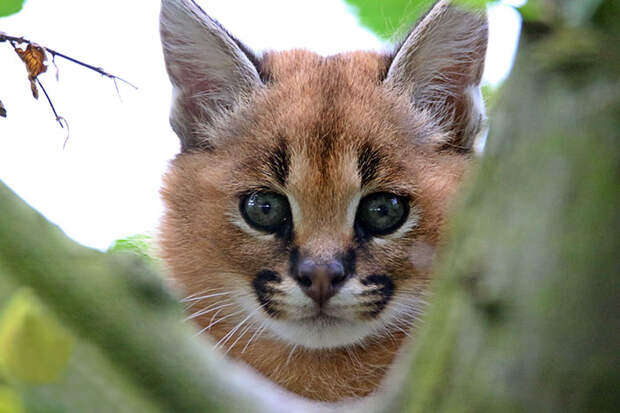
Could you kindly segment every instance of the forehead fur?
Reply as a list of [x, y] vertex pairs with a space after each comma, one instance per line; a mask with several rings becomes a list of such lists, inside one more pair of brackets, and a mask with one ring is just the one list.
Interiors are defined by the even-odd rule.
[[281, 188], [293, 195], [303, 210], [305, 222], [321, 223], [334, 229], [334, 221], [341, 222], [346, 211], [342, 208], [364, 184], [369, 191], [384, 190], [409, 194], [414, 190], [408, 165], [425, 152], [421, 143], [434, 140], [441, 141], [441, 132], [425, 112], [413, 108], [408, 99], [392, 92], [382, 84], [390, 62], [389, 56], [374, 53], [358, 52], [325, 57], [303, 50], [267, 53], [260, 68], [268, 82], [212, 128], [204, 131], [215, 144], [212, 152], [236, 159], [234, 169], [240, 185], [236, 192], [252, 189], [243, 187], [244, 183], [256, 187]]
[[265, 54], [261, 68], [268, 82], [265, 86], [257, 89], [251, 96], [213, 125], [207, 125], [203, 131], [204, 139], [213, 142], [215, 151], [232, 154], [238, 159], [244, 155], [248, 158], [239, 163], [245, 172], [259, 179], [268, 180], [265, 184], [272, 184], [273, 175], [266, 165], [274, 162], [291, 167], [289, 183], [295, 182], [295, 168], [316, 173], [303, 177], [304, 183], [322, 185], [350, 175], [349, 171], [342, 171], [342, 167], [355, 169], [355, 163], [362, 161], [371, 163], [363, 171], [371, 173], [363, 178], [381, 180], [381, 174], [377, 174], [377, 163], [382, 160], [380, 169], [384, 174], [400, 170], [399, 160], [410, 161], [411, 151], [419, 151], [425, 142], [441, 141], [444, 133], [437, 127], [427, 113], [414, 108], [407, 98], [394, 93], [382, 84], [390, 59], [384, 55], [360, 52], [324, 57], [302, 50]]

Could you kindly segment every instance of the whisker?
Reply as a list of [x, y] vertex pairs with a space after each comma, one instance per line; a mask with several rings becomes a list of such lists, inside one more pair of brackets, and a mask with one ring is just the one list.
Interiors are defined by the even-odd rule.
[[232, 350], [232, 349], [247, 332], [251, 328], [257, 324], [253, 322], [251, 323], [249, 323], [240, 333], [238, 337], [228, 348], [225, 352], [225, 354], [226, 354]]
[[[188, 321], [216, 310], [219, 309], [230, 306], [236, 304], [234, 303], [227, 303], [230, 300], [225, 300], [223, 301], [219, 301], [190, 315], [185, 318], [184, 321]], [[222, 303], [226, 303], [227, 304], [220, 304]]]
[[251, 312], [240, 322], [232, 329], [218, 341], [214, 347], [217, 348], [222, 344], [222, 345], [226, 343], [243, 324], [255, 313], [261, 309], [264, 305], [265, 304], [261, 305]]
[[260, 336], [265, 329], [267, 324], [267, 320], [264, 320], [259, 327], [253, 334], [248, 341], [241, 352], [241, 354], [243, 354], [255, 338], [261, 337]]
[[216, 291], [220, 290], [224, 290], [227, 288], [222, 287], [218, 287], [216, 288], [206, 288], [183, 297], [182, 301], [186, 300], [186, 299], [194, 297], [204, 293]]
[[298, 345], [296, 344], [295, 343], [292, 347], [292, 348], [288, 355], [286, 362], [284, 364], [285, 368], [289, 363], [295, 350], [297, 349]]
[[181, 302], [191, 302], [198, 301], [209, 298], [219, 296], [230, 294], [232, 292], [221, 292], [219, 293], [215, 293], [201, 296], [197, 297], [187, 297], [181, 300]]
[[244, 312], [244, 310], [239, 310], [239, 311], [226, 315], [212, 322], [207, 326], [200, 330], [196, 335], [199, 335], [211, 328], [213, 326], [231, 317], [235, 316]]

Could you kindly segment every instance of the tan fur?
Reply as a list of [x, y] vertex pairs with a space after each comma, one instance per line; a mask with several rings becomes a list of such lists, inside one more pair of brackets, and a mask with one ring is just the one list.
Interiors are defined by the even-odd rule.
[[[367, 254], [359, 254], [356, 273], [389, 272], [394, 278], [397, 294], [422, 295], [429, 278], [428, 263], [417, 264], [414, 249], [421, 245], [431, 251], [438, 244], [446, 209], [468, 165], [468, 155], [442, 150], [427, 142], [445, 142], [451, 138], [424, 110], [414, 108], [409, 97], [400, 95], [382, 84], [389, 62], [384, 55], [360, 52], [324, 57], [302, 50], [266, 54], [263, 60], [264, 69], [273, 81], [260, 89], [216, 123], [202, 131], [205, 139], [215, 136], [213, 150], [184, 151], [172, 162], [162, 192], [167, 208], [161, 229], [162, 254], [171, 274], [187, 295], [223, 294], [194, 302], [189, 313], [226, 303], [230, 305], [195, 318], [201, 329], [220, 319], [207, 332], [215, 342], [222, 340], [247, 315], [229, 296], [234, 294], [251, 296], [251, 276], [266, 267], [287, 274], [288, 256], [279, 241], [250, 236], [233, 223], [239, 207], [238, 193], [260, 187], [285, 190], [298, 204], [302, 219], [295, 223], [295, 243], [314, 256], [327, 256], [355, 244], [353, 229], [346, 221], [346, 209], [351, 199], [360, 189], [357, 161], [359, 148], [367, 142], [385, 153], [385, 161], [367, 192], [388, 191], [412, 195], [412, 203], [421, 216], [416, 228], [384, 245], [369, 243]], [[246, 323], [219, 346], [231, 357], [242, 360], [287, 389], [313, 399], [331, 401], [368, 395], [376, 389], [406, 336], [400, 328], [371, 338], [360, 344], [346, 348], [313, 350], [294, 347], [267, 333], [254, 335], [258, 326]], [[284, 189], [266, 168], [265, 159], [280, 139], [285, 139], [291, 153], [289, 177]], [[404, 320], [405, 327], [411, 326], [414, 320]]]

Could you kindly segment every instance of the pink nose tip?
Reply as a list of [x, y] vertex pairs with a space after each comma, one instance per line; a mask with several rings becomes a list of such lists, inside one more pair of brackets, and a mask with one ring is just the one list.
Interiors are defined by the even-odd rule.
[[337, 260], [333, 260], [327, 263], [317, 264], [314, 260], [307, 258], [302, 261], [299, 265], [296, 279], [304, 292], [308, 296], [317, 303], [320, 307], [338, 292], [346, 280], [345, 270], [341, 262]]

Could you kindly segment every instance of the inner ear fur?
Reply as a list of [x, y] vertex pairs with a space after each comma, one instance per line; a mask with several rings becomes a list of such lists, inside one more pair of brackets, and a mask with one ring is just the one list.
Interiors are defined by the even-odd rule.
[[448, 133], [448, 140], [441, 142], [434, 142], [436, 146], [448, 148], [467, 153], [472, 150], [475, 137], [482, 131], [486, 118], [480, 87], [488, 39], [488, 26], [486, 17], [483, 13], [462, 9], [442, 0], [437, 2], [427, 14], [420, 19], [395, 54], [384, 83], [398, 94], [406, 95], [415, 107], [428, 111], [431, 115]]
[[233, 37], [217, 22], [209, 16], [192, 0], [162, 0], [160, 19], [160, 31], [166, 68], [173, 86], [173, 102], [170, 117], [170, 121], [173, 129], [180, 139], [182, 150], [197, 149], [208, 149], [211, 145], [207, 131], [219, 118], [224, 116], [262, 84], [257, 67], [261, 60], [239, 41]]

